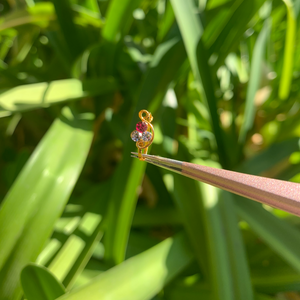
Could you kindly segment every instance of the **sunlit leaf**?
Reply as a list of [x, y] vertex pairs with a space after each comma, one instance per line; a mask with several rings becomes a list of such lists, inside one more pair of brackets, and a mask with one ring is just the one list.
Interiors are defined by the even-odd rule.
[[145, 300], [150, 299], [157, 294], [160, 290], [192, 261], [193, 255], [190, 249], [186, 244], [187, 242], [185, 236], [178, 235], [173, 238], [167, 239], [159, 244], [111, 269], [94, 278], [90, 283], [57, 299], [60, 300], [73, 300], [82, 299], [87, 297], [91, 300], [102, 298], [108, 298], [114, 300], [129, 298], [133, 300]]
[[23, 290], [25, 294], [27, 300], [34, 300], [38, 299], [53, 300], [61, 296], [65, 293], [65, 289], [61, 283], [51, 274], [47, 268], [31, 263], [24, 268], [21, 273], [21, 281]]
[[[21, 293], [19, 278], [21, 270], [26, 264], [35, 260], [53, 229], [56, 220], [62, 212], [84, 164], [92, 139], [91, 120], [86, 117], [74, 115], [69, 109], [65, 108], [61, 117], [56, 120], [30, 158], [2, 203], [0, 215], [0, 296], [7, 299], [18, 299]], [[13, 210], [15, 218], [10, 218]]]
[[0, 105], [2, 111], [13, 112], [35, 109], [41, 107], [48, 107], [51, 105], [70, 100], [79, 99], [85, 97], [104, 94], [113, 92], [116, 88], [116, 84], [113, 78], [101, 78], [97, 79], [87, 80], [82, 82], [76, 79], [70, 79], [54, 81], [49, 83], [40, 83], [15, 87], [1, 94], [0, 95]]
[[292, 82], [293, 68], [294, 56], [296, 37], [296, 18], [294, 6], [292, 0], [283, 0], [286, 6], [287, 10], [287, 25], [286, 34], [285, 47], [283, 67], [279, 88], [279, 97], [284, 100], [289, 96], [290, 92], [291, 80]]

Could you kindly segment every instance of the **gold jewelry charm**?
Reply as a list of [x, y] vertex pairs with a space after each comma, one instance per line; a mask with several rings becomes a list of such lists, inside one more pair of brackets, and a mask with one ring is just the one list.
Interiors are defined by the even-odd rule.
[[153, 117], [151, 113], [146, 110], [141, 110], [139, 113], [139, 118], [142, 120], [136, 124], [136, 130], [131, 133], [131, 139], [135, 142], [138, 149], [138, 157], [140, 160], [144, 160], [144, 159], [141, 154], [147, 154], [148, 147], [152, 144], [154, 137], [154, 129], [152, 124], [151, 123], [153, 119]]

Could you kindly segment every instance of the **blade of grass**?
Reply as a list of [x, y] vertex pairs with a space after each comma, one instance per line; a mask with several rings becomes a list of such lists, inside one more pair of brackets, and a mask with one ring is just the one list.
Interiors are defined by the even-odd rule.
[[[55, 11], [53, 3], [49, 2], [39, 2], [33, 6], [21, 9], [22, 10], [13, 11], [7, 14], [0, 18], [0, 32], [10, 28], [14, 28], [20, 26], [30, 24], [35, 24], [43, 28], [48, 27], [51, 21], [55, 21], [56, 19]], [[72, 8], [77, 15], [76, 23], [81, 23], [88, 24], [99, 28], [103, 25], [103, 21], [96, 17], [86, 13], [86, 12], [81, 10], [77, 7], [73, 5]]]
[[199, 18], [196, 14], [197, 9], [192, 0], [183, 1], [179, 0], [171, 0], [172, 5], [184, 42], [193, 73], [197, 81], [200, 94], [209, 109], [211, 122], [218, 146], [218, 152], [221, 163], [225, 166], [226, 164], [226, 152], [223, 140], [223, 136], [217, 112], [217, 106], [214, 94], [214, 87], [210, 73], [210, 69], [208, 65], [208, 58], [206, 54], [206, 50], [203, 45], [201, 39], [203, 31], [203, 28]]
[[125, 145], [124, 150], [125, 156], [115, 173], [113, 186], [115, 186], [110, 199], [107, 230], [105, 240], [106, 258], [113, 263], [120, 263], [124, 260], [127, 242], [137, 198], [136, 192], [142, 178], [145, 167], [145, 164], [139, 161], [133, 162], [129, 154], [134, 150], [134, 143], [129, 138], [130, 133], [133, 129], [138, 119], [138, 112], [142, 109], [147, 109], [149, 105], [154, 98], [161, 102], [168, 86], [181, 66], [186, 56], [182, 42], [177, 36], [163, 43], [157, 48], [145, 77], [134, 112], [134, 117], [131, 122], [130, 126], [127, 130], [128, 141]]
[[106, 22], [104, 27], [102, 33], [103, 38], [109, 42], [115, 43], [121, 36], [124, 32], [124, 28], [129, 28], [125, 25], [133, 19], [132, 13], [134, 9], [138, 6], [141, 0], [112, 0], [108, 9], [106, 16]]
[[[127, 244], [130, 229], [138, 196], [137, 189], [141, 183], [142, 178], [147, 164], [139, 161], [135, 162], [127, 169], [128, 159], [125, 158], [120, 168], [120, 174], [117, 173], [114, 181], [114, 185], [119, 186], [113, 190], [109, 206], [108, 217], [108, 229], [106, 232], [105, 240], [106, 258], [112, 263], [120, 263], [124, 260]], [[120, 179], [120, 175], [125, 182], [121, 185]]]
[[[294, 226], [275, 216], [266, 210], [259, 204], [236, 195], [234, 195], [235, 203], [238, 213], [242, 219], [246, 221], [254, 232], [263, 240], [280, 256], [293, 268], [299, 272], [300, 270], [300, 255], [298, 250], [300, 245], [299, 231]], [[274, 145], [255, 157], [249, 160], [249, 162], [240, 166], [239, 171], [246, 172], [249, 170], [249, 173], [254, 174], [258, 174], [277, 164], [292, 153], [298, 150], [300, 146], [299, 142], [299, 138], [294, 138]], [[264, 162], [268, 159], [268, 163]]]
[[98, 5], [97, 0], [86, 0], [85, 3], [86, 7], [92, 11], [95, 12], [100, 15], [100, 11]]
[[21, 275], [21, 281], [23, 290], [25, 294], [27, 300], [34, 300], [39, 299], [50, 300], [54, 300], [59, 297], [66, 293], [64, 287], [47, 268], [31, 263], [22, 270]]
[[42, 22], [49, 22], [55, 19], [55, 14], [53, 4], [49, 2], [39, 3], [34, 6], [26, 9], [21, 10], [13, 11], [0, 18], [0, 32], [6, 29], [15, 27], [20, 26], [26, 24], [39, 24]]
[[248, 131], [252, 128], [254, 120], [255, 112], [255, 104], [254, 102], [256, 93], [259, 88], [260, 83], [263, 59], [265, 53], [266, 43], [270, 30], [270, 21], [268, 18], [264, 23], [263, 28], [259, 34], [255, 44], [251, 61], [251, 68], [249, 81], [247, 90], [245, 106], [244, 113], [244, 119], [240, 130], [239, 141], [241, 145], [245, 142]]
[[78, 29], [74, 23], [74, 14], [71, 7], [69, 0], [52, 0], [60, 27], [62, 33], [67, 45], [69, 52], [73, 59], [81, 53], [82, 53], [85, 48], [85, 40]]
[[175, 20], [173, 9], [169, 1], [166, 1], [165, 4], [165, 10], [164, 15], [161, 21], [161, 23], [159, 27], [159, 30], [157, 35], [157, 39], [158, 41], [162, 41], [165, 37], [166, 36]]
[[263, 4], [264, 4], [265, 0], [260, 0], [244, 1], [238, 0], [240, 1], [234, 1], [232, 6], [226, 18], [223, 17], [224, 22], [220, 23], [218, 27], [221, 29], [218, 35], [212, 34], [208, 36], [204, 35], [205, 41], [205, 45], [208, 45], [208, 51], [209, 57], [213, 54], [217, 54], [217, 59], [214, 65], [214, 70], [221, 66], [227, 56], [238, 44], [242, 36], [247, 29], [247, 26], [250, 21], [258, 11]]
[[[19, 299], [21, 290], [19, 280], [20, 272], [26, 264], [35, 260], [45, 244], [54, 227], [55, 222], [61, 213], [77, 180], [87, 156], [92, 139], [91, 120], [84, 117], [72, 114], [70, 110], [65, 107], [62, 117], [56, 120], [43, 139], [21, 172], [2, 204], [0, 212], [0, 295], [6, 299]], [[13, 211], [13, 219], [11, 214]]]
[[235, 203], [240, 217], [247, 222], [253, 231], [263, 240], [279, 255], [296, 270], [300, 273], [300, 258], [299, 249], [300, 245], [299, 230], [265, 210], [261, 205], [235, 195]]
[[156, 227], [166, 225], [178, 225], [182, 224], [182, 221], [180, 216], [177, 211], [174, 207], [161, 207], [148, 209], [146, 208], [142, 208], [138, 207], [135, 212], [132, 225], [134, 227]]
[[256, 175], [260, 175], [261, 173], [274, 167], [279, 163], [283, 161], [291, 155], [292, 153], [300, 150], [300, 139], [297, 137], [296, 137], [277, 143], [275, 143], [268, 148], [264, 150], [257, 155], [247, 160], [241, 164], [237, 169], [237, 171], [242, 172], [249, 174]]
[[287, 10], [287, 23], [286, 36], [284, 54], [283, 67], [280, 80], [279, 87], [279, 97], [283, 100], [287, 99], [290, 93], [290, 88], [292, 79], [293, 71], [294, 54], [296, 41], [296, 27], [297, 23], [296, 16], [293, 3], [291, 0], [283, 0], [286, 6]]
[[93, 279], [90, 283], [59, 298], [56, 300], [76, 300], [88, 298], [90, 300], [102, 299], [121, 300], [125, 299], [138, 300], [145, 300], [150, 299], [158, 293], [163, 287], [192, 261], [193, 255], [187, 244], [186, 237], [182, 235], [178, 235], [173, 238], [169, 238], [155, 246], [144, 252], [127, 260], [121, 264], [105, 272]]
[[[55, 230], [50, 243], [64, 243], [53, 259], [53, 248], [49, 245], [45, 247], [38, 260], [42, 265], [47, 265], [50, 271], [68, 288], [72, 285], [86, 265], [103, 234], [103, 224], [102, 220], [105, 214], [107, 205], [107, 201], [110, 188], [110, 181], [109, 181], [89, 189], [88, 192], [78, 199], [78, 203], [82, 203], [84, 205], [71, 205], [67, 206], [62, 216], [56, 224]], [[57, 236], [58, 230], [61, 235], [65, 234], [64, 241], [60, 238], [58, 242]]]
[[252, 279], [256, 290], [263, 293], [278, 293], [284, 291], [300, 291], [300, 274], [296, 271], [288, 266], [286, 267], [276, 267], [271, 266], [267, 267], [256, 268], [252, 269]]
[[238, 220], [235, 208], [234, 200], [232, 194], [224, 191], [222, 191], [221, 196], [222, 201], [220, 201], [221, 215], [222, 215], [225, 233], [228, 246], [228, 252], [230, 260], [231, 267], [234, 286], [235, 298], [233, 299], [253, 300], [254, 298], [249, 268], [244, 245], [243, 240], [238, 224]]
[[[170, 300], [183, 300], [181, 299], [188, 300], [214, 300], [216, 299], [213, 294], [213, 293], [209, 287], [201, 282], [199, 283], [193, 284], [181, 283], [177, 284], [173, 284], [167, 287], [165, 293], [167, 299]], [[267, 296], [262, 294], [258, 294], [256, 293], [254, 297], [255, 300], [275, 300], [275, 298]], [[242, 300], [245, 298], [241, 297], [243, 298], [237, 298], [238, 300]]]
[[[224, 192], [220, 195], [217, 189], [213, 187], [202, 183], [196, 182], [176, 174], [174, 174], [175, 180], [174, 185], [176, 203], [180, 210], [182, 218], [195, 252], [196, 257], [202, 270], [211, 282], [213, 289], [215, 299], [254, 299], [248, 266], [242, 239], [238, 226], [238, 223], [230, 194]], [[202, 246], [205, 241], [206, 249]]]
[[[98, 200], [95, 202], [91, 202], [92, 206], [85, 208], [86, 212], [82, 217], [76, 229], [70, 234], [62, 247], [50, 264], [48, 268], [58, 279], [62, 281], [65, 286], [69, 288], [83, 269], [89, 260], [96, 245], [100, 240], [103, 235], [103, 224], [102, 220], [106, 210], [107, 203], [106, 199], [108, 195], [111, 187], [109, 182], [90, 191], [87, 195], [83, 197], [84, 201]], [[95, 207], [97, 207], [96, 212]]]
[[230, 267], [226, 238], [223, 232], [223, 226], [226, 225], [222, 222], [220, 202], [218, 193], [218, 189], [209, 185], [199, 182], [200, 189], [201, 189], [203, 205], [203, 216], [205, 224], [207, 237], [207, 243], [210, 262], [211, 280], [213, 288], [213, 294], [216, 299], [234, 299], [234, 285]]
[[[63, 283], [67, 288], [71, 287], [78, 276], [84, 268], [89, 260], [97, 244], [102, 237], [104, 229], [102, 219], [104, 219], [106, 214], [109, 193], [111, 188], [111, 183], [110, 181], [101, 185], [89, 194], [89, 199], [97, 200], [92, 207], [90, 212], [85, 214], [82, 221], [79, 225], [79, 228], [73, 233], [79, 235], [77, 236], [82, 236], [82, 232], [89, 235], [85, 242], [85, 246], [76, 260], [72, 265], [71, 269], [65, 277]], [[95, 228], [95, 218], [100, 220], [99, 224]], [[93, 213], [91, 216], [91, 211]]]
[[103, 37], [102, 46], [102, 50], [106, 58], [106, 63], [105, 61], [106, 69], [106, 74], [112, 75], [114, 67], [116, 58], [116, 49], [117, 43], [125, 33], [129, 30], [131, 23], [133, 19], [133, 10], [138, 7], [141, 0], [111, 0], [108, 10], [106, 14], [106, 21], [104, 27], [102, 31], [102, 39]]
[[62, 102], [74, 99], [79, 99], [85, 97], [97, 95], [101, 95], [114, 92], [117, 88], [115, 80], [109, 77], [107, 78], [92, 79], [90, 80], [82, 81], [75, 79], [69, 79], [53, 81], [49, 83], [44, 82], [40, 83], [24, 85], [13, 88], [1, 94], [0, 95], [0, 105], [2, 111], [15, 112], [34, 109], [41, 107], [47, 107]]
[[205, 227], [203, 219], [203, 209], [199, 200], [202, 199], [199, 188], [196, 181], [191, 180], [187, 177], [183, 177], [177, 174], [174, 174], [174, 200], [179, 211], [182, 220], [192, 245], [198, 263], [203, 273], [208, 280], [210, 277], [209, 261], [208, 260], [209, 254], [208, 249], [203, 245], [206, 241], [206, 236]]

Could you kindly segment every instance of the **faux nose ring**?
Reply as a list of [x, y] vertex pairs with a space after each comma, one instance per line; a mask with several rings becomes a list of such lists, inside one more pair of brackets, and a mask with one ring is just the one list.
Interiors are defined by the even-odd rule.
[[131, 139], [135, 142], [138, 149], [138, 157], [140, 160], [144, 160], [144, 159], [141, 154], [147, 154], [148, 148], [152, 143], [154, 138], [154, 129], [152, 124], [151, 123], [153, 119], [153, 117], [151, 113], [146, 110], [141, 110], [139, 113], [139, 118], [142, 120], [136, 124], [136, 130], [134, 130], [131, 134]]

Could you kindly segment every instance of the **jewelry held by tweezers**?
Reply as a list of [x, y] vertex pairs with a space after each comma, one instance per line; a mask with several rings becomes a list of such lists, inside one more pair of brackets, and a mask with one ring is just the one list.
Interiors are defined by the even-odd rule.
[[139, 118], [142, 120], [136, 124], [136, 130], [134, 130], [131, 134], [131, 139], [135, 142], [138, 149], [138, 158], [141, 160], [145, 160], [142, 156], [142, 154], [147, 154], [148, 148], [152, 143], [154, 138], [154, 129], [152, 124], [151, 123], [153, 119], [153, 117], [151, 113], [146, 110], [141, 110], [139, 113]]

